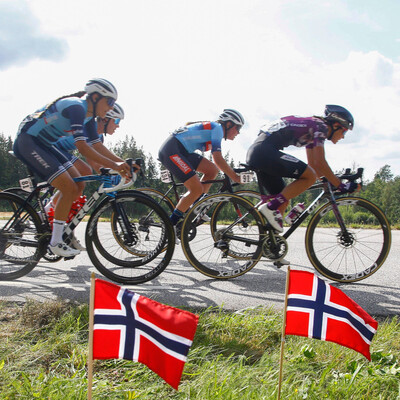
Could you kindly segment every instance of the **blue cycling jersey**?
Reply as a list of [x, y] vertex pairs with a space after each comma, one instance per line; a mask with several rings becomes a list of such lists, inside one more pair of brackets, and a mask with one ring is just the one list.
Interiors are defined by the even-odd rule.
[[[92, 117], [83, 127], [83, 131], [84, 131], [87, 143], [91, 146], [96, 143], [104, 143], [104, 136], [97, 133], [97, 124]], [[62, 151], [67, 152], [71, 152], [76, 150], [75, 140], [73, 136], [64, 136], [57, 141], [54, 145], [56, 147]]]
[[223, 128], [218, 122], [202, 122], [200, 123], [196, 123], [177, 129], [173, 134], [185, 148], [189, 153], [193, 153], [195, 150], [199, 150], [203, 152], [211, 150], [210, 152], [221, 151], [221, 143], [223, 136]]
[[47, 147], [51, 147], [55, 143], [61, 138], [71, 136], [74, 142], [85, 140], [91, 135], [97, 135], [95, 120], [92, 117], [86, 118], [87, 108], [87, 101], [76, 97], [71, 97], [59, 100], [45, 111], [43, 116], [38, 119], [38, 114], [45, 109], [45, 106], [25, 118], [22, 122], [19, 128], [18, 133], [24, 132], [35, 137], [40, 142]]

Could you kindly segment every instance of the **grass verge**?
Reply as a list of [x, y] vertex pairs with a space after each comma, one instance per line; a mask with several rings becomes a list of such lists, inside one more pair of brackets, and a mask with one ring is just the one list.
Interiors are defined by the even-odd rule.
[[[217, 308], [200, 311], [199, 326], [184, 371], [179, 391], [175, 391], [160, 378], [141, 364], [119, 360], [95, 361], [93, 397], [97, 399], [242, 399], [275, 399], [277, 394], [281, 334], [282, 315], [270, 309], [259, 308], [233, 313]], [[70, 305], [59, 301], [43, 303], [29, 301], [24, 306], [0, 302], [0, 399], [85, 399], [87, 394], [87, 380], [86, 367], [88, 332], [88, 307], [84, 305]], [[381, 320], [372, 345], [372, 363], [356, 352], [332, 343], [297, 337], [287, 337], [284, 356], [282, 399], [400, 399], [400, 324], [397, 317]]]

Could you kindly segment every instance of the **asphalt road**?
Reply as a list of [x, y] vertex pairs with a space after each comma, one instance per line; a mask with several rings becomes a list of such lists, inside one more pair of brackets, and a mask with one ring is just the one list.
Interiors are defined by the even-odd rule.
[[[164, 272], [154, 280], [141, 285], [127, 287], [138, 293], [163, 303], [178, 306], [201, 308], [222, 306], [226, 310], [237, 310], [249, 307], [266, 306], [282, 310], [284, 300], [286, 268], [278, 269], [269, 262], [261, 261], [248, 274], [226, 281], [222, 281], [209, 278], [196, 271], [186, 260], [179, 246], [177, 246], [172, 261]], [[103, 278], [92, 265], [86, 253], [83, 253], [73, 260], [54, 263], [41, 262], [26, 276], [14, 281], [0, 282], [0, 300], [18, 302], [23, 302], [29, 299], [44, 301], [59, 298], [80, 303], [89, 301], [90, 275], [93, 270], [98, 278]], [[400, 270], [397, 263], [400, 258], [400, 231], [393, 231], [391, 251], [384, 265], [372, 276], [360, 282], [349, 284], [330, 283], [338, 287], [371, 314], [377, 316], [400, 315]], [[304, 247], [304, 229], [298, 229], [289, 239], [289, 252], [286, 258], [291, 261], [291, 269], [297, 268], [314, 271], [307, 258]], [[78, 227], [77, 237], [82, 240], [84, 225]]]

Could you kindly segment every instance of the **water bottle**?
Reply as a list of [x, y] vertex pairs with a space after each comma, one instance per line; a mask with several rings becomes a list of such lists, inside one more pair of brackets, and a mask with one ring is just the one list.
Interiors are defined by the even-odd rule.
[[53, 227], [54, 215], [54, 209], [55, 208], [51, 207], [48, 212], [47, 214], [49, 223], [51, 227]]
[[72, 220], [79, 210], [79, 206], [80, 206], [79, 200], [75, 200], [72, 205], [66, 223], [68, 223]]
[[86, 202], [87, 201], [87, 197], [85, 195], [81, 195], [78, 200], [79, 202], [78, 210], [80, 210]]
[[285, 218], [285, 220], [288, 225], [292, 225], [293, 223], [304, 210], [305, 208], [304, 203], [298, 203], [298, 204], [294, 206], [290, 212], [289, 212]]

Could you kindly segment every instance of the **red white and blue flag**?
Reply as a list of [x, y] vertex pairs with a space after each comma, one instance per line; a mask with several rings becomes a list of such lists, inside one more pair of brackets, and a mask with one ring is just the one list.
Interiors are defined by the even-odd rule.
[[337, 288], [326, 283], [315, 275], [309, 272], [296, 270], [290, 270], [289, 275], [289, 282], [287, 302], [285, 334], [303, 336], [336, 343], [358, 351], [370, 361], [370, 345], [378, 326], [377, 322], [355, 302]]
[[174, 388], [178, 389], [185, 362], [197, 328], [198, 316], [186, 311], [167, 306], [106, 281], [95, 279], [93, 347], [93, 359], [102, 359], [117, 358], [137, 361], [146, 365]]

